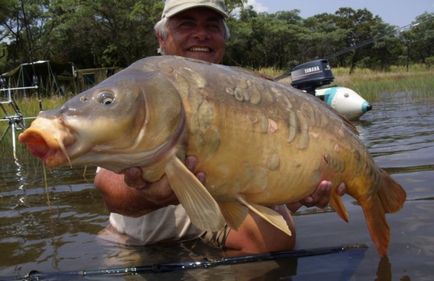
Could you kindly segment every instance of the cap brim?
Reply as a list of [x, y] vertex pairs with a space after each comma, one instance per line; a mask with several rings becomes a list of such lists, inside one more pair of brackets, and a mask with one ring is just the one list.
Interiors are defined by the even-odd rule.
[[166, 17], [169, 18], [181, 12], [185, 11], [189, 9], [198, 8], [202, 7], [211, 9], [226, 18], [228, 17], [227, 13], [223, 10], [219, 8], [212, 5], [203, 4], [197, 5], [199, 4], [183, 4], [185, 5], [180, 5], [171, 9], [172, 10], [168, 13], [163, 13], [162, 17]]

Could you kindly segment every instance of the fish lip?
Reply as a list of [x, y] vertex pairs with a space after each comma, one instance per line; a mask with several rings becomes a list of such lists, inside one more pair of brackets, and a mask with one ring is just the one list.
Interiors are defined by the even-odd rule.
[[50, 145], [50, 140], [45, 139], [41, 133], [38, 130], [30, 129], [19, 135], [19, 141], [27, 146], [28, 151], [33, 155], [39, 158], [48, 166], [54, 161], [49, 161], [54, 157], [52, 156], [57, 154], [56, 152], [60, 150], [59, 148], [53, 146], [53, 144]]
[[27, 146], [27, 148], [31, 154], [41, 159], [47, 167], [52, 167], [59, 166], [65, 163], [70, 162], [69, 149], [75, 141], [75, 137], [67, 131], [66, 134], [58, 134], [61, 135], [66, 135], [66, 136], [55, 138], [57, 137], [50, 137], [43, 129], [39, 128], [34, 128], [30, 127], [18, 136], [18, 140]]

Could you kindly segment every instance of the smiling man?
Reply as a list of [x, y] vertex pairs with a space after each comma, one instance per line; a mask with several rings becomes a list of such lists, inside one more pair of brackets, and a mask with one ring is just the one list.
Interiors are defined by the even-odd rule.
[[224, 55], [225, 47], [225, 42], [229, 37], [229, 30], [226, 25], [225, 20], [227, 16], [222, 1], [171, 1], [167, 1], [161, 19], [155, 26], [155, 32], [160, 45], [160, 54], [175, 55], [198, 59], [214, 63], [221, 63]]

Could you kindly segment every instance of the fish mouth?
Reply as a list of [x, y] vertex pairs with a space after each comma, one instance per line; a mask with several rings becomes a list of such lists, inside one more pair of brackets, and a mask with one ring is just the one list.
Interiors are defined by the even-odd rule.
[[[26, 145], [31, 154], [41, 159], [47, 167], [53, 167], [62, 165], [68, 162], [71, 166], [71, 160], [66, 148], [74, 142], [74, 138], [68, 130], [58, 128], [55, 124], [50, 123], [36, 119], [31, 126], [18, 136], [18, 141]], [[40, 127], [45, 124], [44, 128]], [[45, 125], [50, 124], [50, 127]]]

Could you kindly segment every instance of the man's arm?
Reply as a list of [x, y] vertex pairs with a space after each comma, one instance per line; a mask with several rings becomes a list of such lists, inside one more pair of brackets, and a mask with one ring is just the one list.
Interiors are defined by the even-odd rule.
[[[96, 174], [94, 182], [97, 189], [101, 192], [104, 201], [109, 211], [133, 217], [137, 217], [169, 205], [173, 205], [179, 203], [175, 195], [170, 187], [166, 177], [162, 177], [159, 181], [152, 183], [146, 182], [142, 177], [142, 173], [140, 168], [134, 167], [125, 170], [123, 174], [119, 174], [103, 169]], [[187, 157], [185, 164], [193, 172], [197, 162], [195, 157]], [[204, 173], [200, 172], [195, 175], [200, 181], [204, 182], [205, 178]]]
[[109, 211], [133, 217], [137, 217], [153, 211], [162, 207], [172, 204], [176, 204], [177, 200], [173, 193], [167, 192], [168, 184], [166, 184], [164, 179], [160, 182], [149, 185], [149, 188], [138, 189], [128, 186], [125, 182], [124, 175], [115, 173], [104, 169], [102, 169], [96, 174], [94, 182], [96, 187], [101, 193], [106, 206]]

